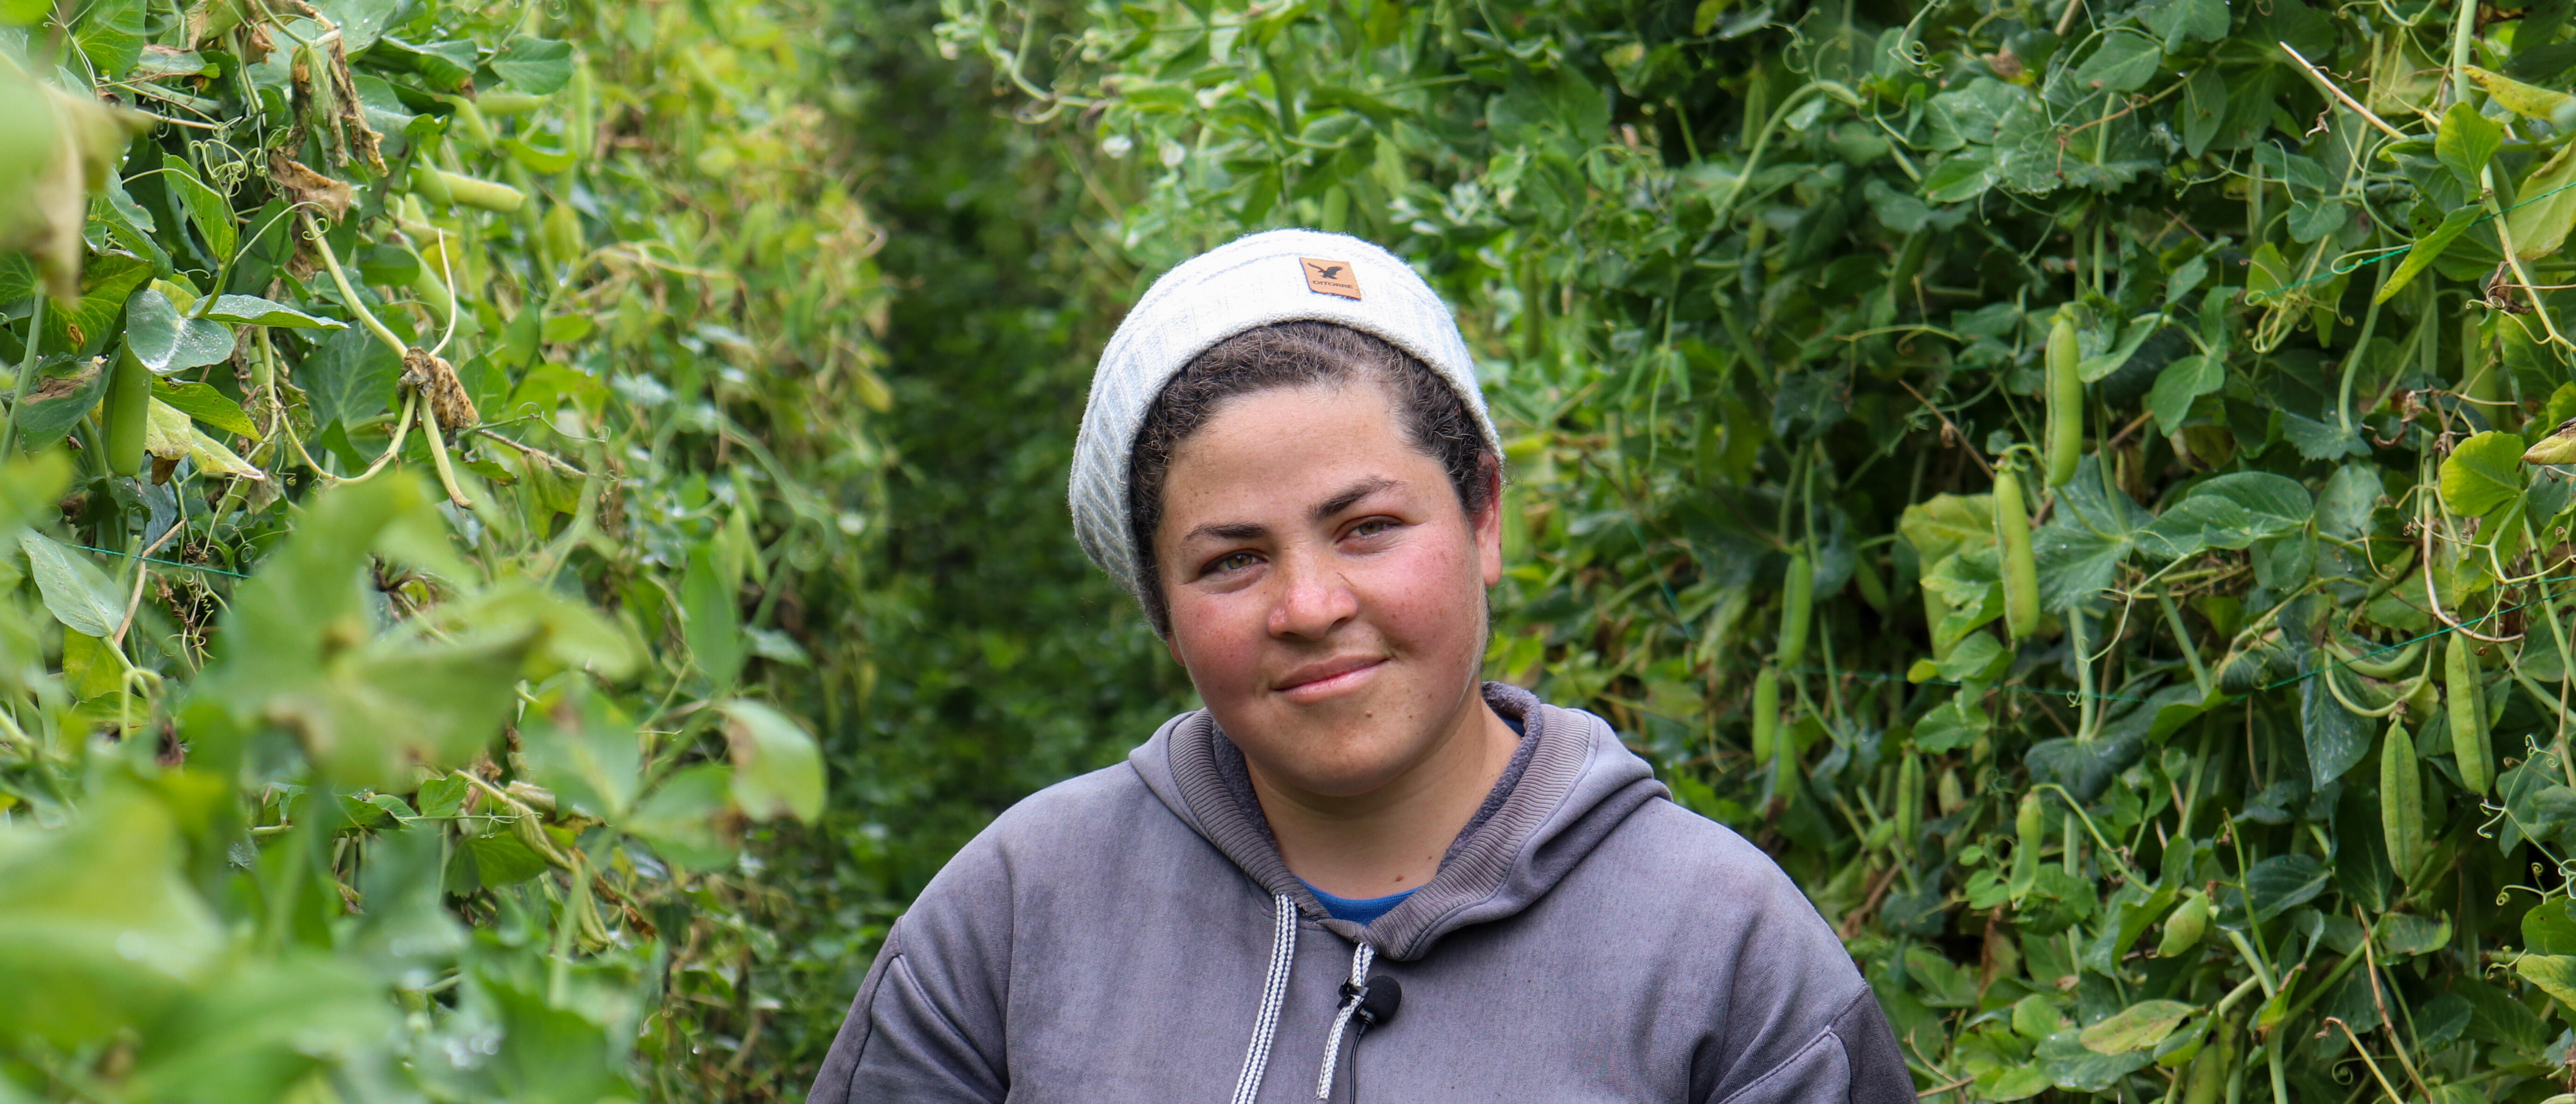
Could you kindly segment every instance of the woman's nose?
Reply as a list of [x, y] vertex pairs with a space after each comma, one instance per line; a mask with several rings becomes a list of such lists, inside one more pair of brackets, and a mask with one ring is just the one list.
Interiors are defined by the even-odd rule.
[[1356, 614], [1358, 598], [1342, 574], [1306, 556], [1284, 557], [1277, 577], [1282, 585], [1269, 617], [1269, 630], [1272, 636], [1319, 639]]

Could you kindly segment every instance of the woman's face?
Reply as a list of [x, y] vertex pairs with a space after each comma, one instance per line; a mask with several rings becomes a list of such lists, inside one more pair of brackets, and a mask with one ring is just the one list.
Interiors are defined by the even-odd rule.
[[1486, 639], [1485, 589], [1501, 575], [1497, 510], [1467, 517], [1440, 463], [1412, 446], [1383, 388], [1357, 383], [1269, 390], [1235, 398], [1176, 449], [1166, 478], [1164, 513], [1154, 540], [1157, 569], [1171, 619], [1170, 646], [1223, 730], [1272, 781], [1323, 797], [1352, 797], [1373, 792], [1429, 758], [1452, 737], [1482, 719], [1478, 680]]

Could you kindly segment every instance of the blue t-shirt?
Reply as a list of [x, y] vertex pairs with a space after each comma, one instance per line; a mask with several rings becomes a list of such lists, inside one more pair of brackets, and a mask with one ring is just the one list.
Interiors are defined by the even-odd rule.
[[1366, 899], [1351, 899], [1330, 894], [1314, 887], [1309, 883], [1307, 887], [1332, 917], [1363, 925], [1370, 924], [1394, 908], [1416, 890], [1408, 890], [1385, 896]]
[[[1333, 918], [1364, 925], [1370, 924], [1390, 911], [1412, 894], [1415, 889], [1384, 896], [1365, 899], [1352, 899], [1329, 894], [1306, 882], [1307, 887]], [[1526, 735], [1525, 724], [1519, 719], [1506, 717], [1505, 722], [1517, 734]]]

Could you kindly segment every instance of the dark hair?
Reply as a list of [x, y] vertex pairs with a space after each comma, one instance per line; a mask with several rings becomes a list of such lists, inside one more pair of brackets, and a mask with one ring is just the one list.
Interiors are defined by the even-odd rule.
[[1403, 420], [1411, 445], [1442, 465], [1464, 511], [1473, 519], [1490, 505], [1489, 471], [1499, 471], [1499, 460], [1462, 396], [1443, 376], [1416, 357], [1374, 335], [1332, 322], [1308, 320], [1265, 325], [1228, 338], [1197, 356], [1165, 385], [1146, 412], [1131, 453], [1129, 519], [1147, 611], [1158, 631], [1168, 634], [1170, 626], [1151, 541], [1164, 513], [1162, 497], [1174, 452], [1234, 398], [1269, 390], [1323, 384], [1372, 383], [1382, 388]]

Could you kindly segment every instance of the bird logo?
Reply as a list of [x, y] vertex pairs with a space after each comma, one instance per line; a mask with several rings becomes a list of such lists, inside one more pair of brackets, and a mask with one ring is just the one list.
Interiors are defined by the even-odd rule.
[[1350, 262], [1306, 257], [1299, 258], [1309, 291], [1357, 300], [1362, 297], [1355, 278], [1354, 266]]

